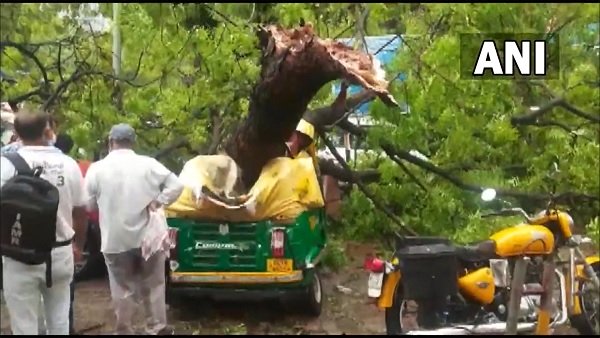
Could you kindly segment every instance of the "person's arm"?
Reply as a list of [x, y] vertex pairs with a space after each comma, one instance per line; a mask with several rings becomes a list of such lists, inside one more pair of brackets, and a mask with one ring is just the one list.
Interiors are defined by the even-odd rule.
[[70, 162], [69, 169], [70, 188], [73, 205], [72, 213], [73, 223], [73, 228], [75, 232], [74, 239], [74, 251], [81, 253], [85, 245], [87, 230], [87, 218], [86, 205], [88, 200], [83, 177], [77, 164], [74, 160]]
[[75, 233], [73, 240], [74, 260], [78, 262], [82, 261], [83, 257], [83, 252], [87, 236], [87, 219], [88, 219], [85, 205], [78, 207], [74, 207], [72, 211], [73, 222], [73, 226]]
[[97, 166], [93, 162], [88, 168], [86, 175], [84, 179], [84, 190], [86, 194], [87, 198], [86, 205], [88, 211], [91, 212], [98, 210], [97, 201], [97, 195], [98, 191], [97, 186], [97, 176], [96, 174], [97, 170]]
[[169, 205], [175, 202], [182, 192], [184, 187], [177, 176], [158, 161], [153, 159], [153, 161], [150, 176], [152, 183], [158, 185], [161, 191], [155, 200], [161, 205], [164, 206]]
[[2, 155], [18, 151], [21, 146], [22, 146], [21, 142], [17, 141], [12, 142], [4, 146], [0, 149], [0, 154], [2, 154]]
[[10, 160], [4, 157], [0, 157], [0, 187], [4, 186], [5, 183], [10, 179], [16, 175], [16, 171]]

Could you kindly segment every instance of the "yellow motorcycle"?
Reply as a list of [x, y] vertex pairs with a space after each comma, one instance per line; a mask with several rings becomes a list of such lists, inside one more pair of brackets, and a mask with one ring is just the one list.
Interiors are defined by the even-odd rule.
[[[600, 256], [585, 257], [579, 246], [590, 240], [573, 234], [573, 220], [568, 213], [558, 210], [551, 201], [547, 209], [532, 217], [520, 208], [503, 209], [485, 216], [522, 214], [526, 223], [504, 229], [492, 235], [489, 239], [474, 245], [462, 246], [452, 244], [448, 239], [435, 237], [398, 237], [394, 254], [390, 262], [369, 256], [365, 261], [365, 267], [370, 273], [368, 283], [368, 297], [375, 298], [378, 308], [384, 309], [387, 334], [431, 335], [510, 334], [532, 333], [548, 335], [555, 327], [568, 323], [583, 335], [600, 335]], [[482, 194], [482, 200], [490, 201], [495, 198], [496, 190], [486, 189]]]

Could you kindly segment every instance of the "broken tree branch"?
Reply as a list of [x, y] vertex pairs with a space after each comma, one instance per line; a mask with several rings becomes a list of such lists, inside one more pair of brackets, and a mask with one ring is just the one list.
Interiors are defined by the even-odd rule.
[[343, 86], [340, 94], [333, 104], [305, 112], [303, 116], [304, 119], [314, 125], [322, 129], [328, 129], [346, 119], [349, 114], [356, 110], [359, 106], [376, 98], [376, 94], [372, 91], [364, 90], [359, 93], [354, 95], [349, 98], [345, 99], [345, 92], [346, 88]]
[[588, 120], [595, 123], [600, 123], [600, 116], [594, 116], [593, 114], [585, 112], [569, 103], [563, 100], [559, 104], [561, 107], [580, 117]]
[[428, 190], [424, 184], [411, 172], [405, 164], [396, 157], [392, 157], [392, 160], [397, 163], [400, 167], [407, 175], [414, 182], [424, 191], [428, 191]]
[[341, 121], [336, 125], [340, 128], [350, 133], [351, 134], [359, 136], [364, 136], [366, 135], [366, 131], [362, 128], [350, 122], [346, 119]]
[[376, 182], [380, 180], [381, 175], [378, 171], [374, 169], [361, 171], [349, 171], [338, 165], [331, 159], [319, 158], [318, 165], [319, 165], [319, 169], [322, 175], [328, 175], [333, 177], [339, 181], [353, 183], [357, 183], [357, 179], [363, 182], [368, 183]]
[[[534, 125], [538, 122], [538, 118], [550, 112], [557, 107], [561, 107], [567, 110], [575, 115], [585, 119], [594, 123], [600, 123], [600, 116], [595, 116], [589, 113], [585, 112], [578, 108], [568, 103], [562, 98], [555, 98], [550, 101], [542, 106], [537, 110], [527, 114], [512, 117], [510, 122], [514, 125]], [[569, 132], [570, 130], [568, 127], [567, 129]]]
[[[417, 166], [424, 170], [432, 173], [448, 181], [454, 185], [464, 190], [480, 193], [488, 187], [483, 187], [465, 182], [453, 175], [448, 171], [418, 157], [411, 155], [408, 151], [397, 149], [392, 144], [380, 144], [381, 147], [387, 155], [392, 159], [396, 157]], [[496, 189], [498, 196], [502, 196], [511, 197], [523, 200], [530, 200], [539, 203], [547, 201], [550, 197], [549, 193], [530, 192], [524, 192], [501, 189]], [[565, 202], [570, 205], [572, 202], [591, 201], [600, 201], [600, 196], [584, 193], [572, 192], [569, 191], [560, 193], [554, 195], [554, 198], [558, 203]], [[338, 126], [351, 133], [355, 131], [360, 131], [354, 135], [360, 135], [364, 134], [364, 130], [348, 121], [342, 121]]]
[[[375, 206], [381, 210], [395, 223], [403, 230], [412, 235], [416, 235], [416, 232], [409, 227], [400, 219], [384, 205], [377, 200], [377, 199], [358, 178], [354, 177], [355, 182], [359, 188], [365, 195]], [[317, 131], [319, 135], [338, 162], [342, 165], [343, 168], [353, 175], [353, 172], [349, 166], [346, 162], [337, 151], [335, 147], [332, 142], [328, 139], [322, 131]]]
[[[396, 149], [392, 146], [388, 144], [384, 144], [380, 147], [391, 157], [396, 156], [427, 171], [435, 174], [443, 178], [458, 187], [464, 190], [480, 193], [486, 188], [473, 184], [467, 183], [454, 176], [444, 169], [440, 168], [429, 162], [412, 155], [407, 151]], [[546, 193], [533, 193], [514, 191], [502, 189], [496, 189], [498, 195], [501, 196], [513, 197], [519, 199], [532, 200], [538, 202], [543, 202], [548, 200], [550, 195]], [[572, 192], [562, 192], [553, 196], [556, 201], [570, 202], [570, 200], [586, 201], [596, 201], [600, 200], [600, 196], [594, 196], [589, 194]]]
[[530, 124], [534, 124], [538, 118], [545, 114], [549, 112], [554, 108], [559, 105], [559, 104], [562, 99], [553, 99], [547, 103], [542, 106], [537, 110], [527, 114], [516, 116], [511, 117], [511, 124], [516, 125], [520, 124], [525, 125]]
[[581, 135], [577, 133], [577, 128], [571, 128], [565, 124], [555, 121], [539, 121], [537, 122], [529, 125], [540, 127], [556, 127], [561, 129], [568, 133], [570, 135], [576, 137], [580, 137], [585, 139], [589, 141], [593, 141], [593, 139], [585, 135]]

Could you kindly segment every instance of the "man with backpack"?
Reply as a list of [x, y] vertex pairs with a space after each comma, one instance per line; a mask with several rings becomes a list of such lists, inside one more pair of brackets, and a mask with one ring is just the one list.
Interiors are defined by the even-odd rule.
[[[13, 133], [15, 132], [11, 129], [11, 135], [10, 142], [0, 148], [0, 154], [4, 155], [5, 154], [18, 151], [23, 145], [21, 140], [19, 140], [18, 135]], [[45, 135], [46, 139], [46, 143], [51, 146], [53, 146], [57, 140], [57, 136], [55, 132], [57, 127], [56, 121], [50, 115], [48, 118], [48, 129]], [[14, 119], [17, 114], [13, 114], [13, 118], [9, 121], [14, 121]], [[11, 122], [11, 125], [15, 123]], [[11, 128], [14, 129], [14, 127]]]
[[[18, 139], [18, 135], [14, 134], [14, 121], [15, 115], [12, 111], [11, 107], [3, 102], [3, 114], [6, 109], [11, 112], [10, 126], [11, 140], [8, 144], [2, 146], [0, 150], [0, 154], [4, 155], [18, 151], [23, 145], [22, 142]], [[56, 121], [50, 117], [48, 121], [48, 127], [45, 138], [50, 146], [55, 145], [61, 139], [61, 135], [56, 136]], [[38, 325], [39, 335], [46, 335], [47, 333], [45, 319], [43, 315], [43, 310], [44, 308], [43, 301], [40, 301], [40, 313]], [[72, 312], [72, 306], [71, 304], [70, 317], [70, 332], [73, 332], [73, 325], [72, 321], [73, 317]], [[71, 303], [73, 303], [74, 296], [73, 292], [73, 288], [71, 288]], [[57, 146], [63, 153], [68, 154], [64, 150]], [[2, 284], [2, 279], [0, 279], [0, 287]]]
[[56, 148], [47, 144], [53, 137], [48, 114], [20, 111], [16, 118], [14, 128], [23, 145], [16, 151], [2, 156], [0, 166], [0, 236], [3, 270], [3, 286], [13, 334], [18, 335], [38, 335], [40, 296], [43, 300], [48, 335], [69, 335], [70, 284], [73, 277], [74, 260], [80, 260], [85, 237], [86, 199], [83, 187], [83, 178], [76, 162]]

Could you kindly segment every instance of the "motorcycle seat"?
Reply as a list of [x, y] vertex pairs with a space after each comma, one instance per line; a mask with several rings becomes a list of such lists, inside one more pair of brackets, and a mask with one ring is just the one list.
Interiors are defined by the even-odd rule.
[[486, 240], [472, 245], [460, 246], [456, 246], [458, 259], [465, 262], [482, 262], [496, 257], [496, 245], [495, 241], [491, 240]]

